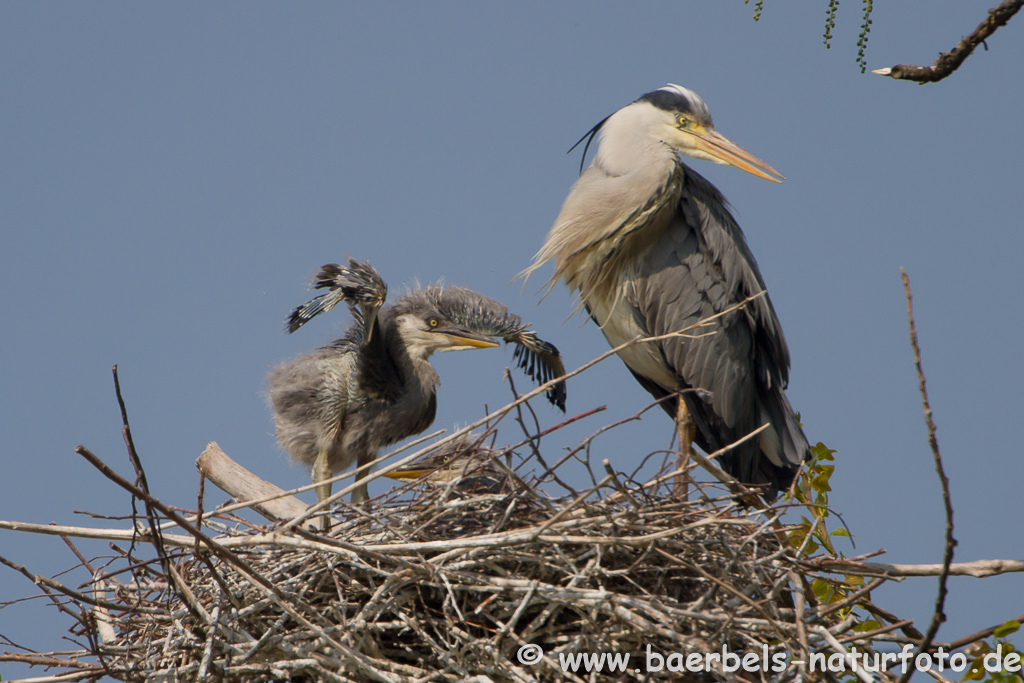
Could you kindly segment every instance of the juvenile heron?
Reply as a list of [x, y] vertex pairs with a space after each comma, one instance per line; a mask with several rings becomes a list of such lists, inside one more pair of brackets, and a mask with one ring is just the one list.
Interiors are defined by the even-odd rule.
[[551, 259], [556, 263], [547, 290], [561, 278], [573, 291], [614, 348], [638, 337], [659, 336], [690, 328], [689, 336], [633, 345], [618, 353], [636, 378], [678, 422], [684, 459], [692, 439], [708, 454], [721, 449], [767, 423], [768, 429], [722, 456], [723, 469], [744, 483], [757, 486], [768, 501], [790, 485], [802, 461], [809, 455], [808, 443], [785, 394], [791, 356], [771, 301], [765, 294], [694, 329], [695, 325], [766, 290], [759, 268], [721, 192], [681, 160], [680, 155], [728, 164], [767, 180], [781, 183], [782, 177], [775, 169], [715, 131], [708, 108], [696, 93], [674, 84], [646, 94], [603, 120], [579, 141], [598, 139], [598, 150], [571, 190], [543, 246], [521, 276], [526, 276]]
[[[558, 349], [537, 337], [519, 317], [509, 313], [504, 305], [466, 288], [434, 286], [414, 290], [384, 308], [388, 289], [379, 274], [368, 263], [349, 259], [347, 266], [325, 265], [316, 276], [315, 287], [330, 291], [295, 309], [286, 323], [291, 333], [313, 318], [345, 300], [355, 321], [344, 336], [331, 344], [273, 368], [269, 378], [269, 399], [274, 415], [277, 438], [293, 459], [312, 467], [313, 482], [322, 482], [357, 462], [360, 467], [375, 460], [378, 449], [426, 430], [435, 419], [438, 376], [428, 360], [434, 351], [453, 351], [500, 346], [492, 337], [516, 344], [514, 357], [529, 376], [540, 384], [565, 374]], [[566, 388], [561, 381], [546, 393], [549, 400], [564, 411]], [[365, 484], [353, 491], [352, 502], [361, 502], [369, 498]], [[328, 483], [316, 487], [318, 502], [329, 498], [332, 486]]]
[[509, 477], [503, 468], [493, 462], [498, 452], [481, 444], [481, 437], [474, 434], [468, 434], [449, 443], [427, 456], [387, 474], [390, 478], [403, 481], [411, 481], [421, 479], [428, 485], [438, 487], [456, 483], [458, 490], [467, 493], [500, 493], [509, 481]]

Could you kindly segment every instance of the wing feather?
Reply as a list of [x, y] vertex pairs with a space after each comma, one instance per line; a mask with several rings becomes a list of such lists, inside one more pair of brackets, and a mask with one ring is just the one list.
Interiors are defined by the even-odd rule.
[[[769, 457], [780, 460], [776, 469], [760, 453], [763, 444], [755, 439], [722, 458], [727, 470], [747, 482], [784, 486], [809, 449], [783, 391], [788, 378], [789, 352], [770, 299], [765, 294], [737, 310], [690, 330], [683, 339], [668, 339], [658, 343], [663, 359], [676, 375], [678, 387], [660, 386], [665, 394], [681, 389], [696, 389], [683, 395], [698, 427], [698, 444], [705, 450], [716, 450], [734, 442], [770, 419], [783, 452]], [[764, 282], [742, 233], [717, 190], [685, 165], [685, 176], [678, 211], [645, 254], [624, 294], [639, 312], [650, 335], [664, 335], [694, 326], [764, 290]], [[675, 406], [663, 404], [671, 414]]]

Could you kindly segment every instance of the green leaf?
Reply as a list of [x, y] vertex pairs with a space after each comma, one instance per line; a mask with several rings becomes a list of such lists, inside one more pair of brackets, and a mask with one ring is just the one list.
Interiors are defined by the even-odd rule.
[[833, 454], [839, 451], [828, 449], [822, 442], [818, 442], [817, 444], [811, 447], [811, 452], [813, 457], [820, 460], [824, 460], [833, 461], [834, 459]]
[[842, 593], [837, 591], [835, 586], [830, 582], [819, 579], [812, 580], [812, 590], [822, 603], [830, 603], [835, 601], [844, 597]]
[[1020, 627], [1020, 623], [1014, 620], [1011, 620], [998, 627], [993, 631], [993, 635], [998, 638], [1003, 638], [1017, 631]]
[[962, 676], [961, 681], [982, 680], [985, 676], [985, 670], [980, 658], [972, 662], [966, 673]]
[[833, 536], [852, 537], [848, 530], [845, 528], [839, 528], [830, 533]]
[[878, 621], [870, 619], [853, 626], [853, 630], [857, 632], [868, 632], [882, 627]]

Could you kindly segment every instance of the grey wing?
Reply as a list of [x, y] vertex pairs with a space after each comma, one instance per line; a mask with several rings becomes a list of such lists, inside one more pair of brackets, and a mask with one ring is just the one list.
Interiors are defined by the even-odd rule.
[[314, 279], [314, 289], [328, 289], [329, 291], [294, 309], [286, 320], [287, 332], [292, 333], [317, 316], [330, 310], [343, 301], [348, 303], [353, 316], [361, 325], [363, 321], [362, 307], [369, 309], [380, 309], [387, 297], [387, 287], [379, 273], [367, 262], [349, 258], [347, 266], [328, 264], [321, 267]]
[[[479, 334], [500, 337], [507, 343], [514, 343], [516, 347], [513, 356], [518, 366], [536, 383], [541, 384], [564, 375], [565, 371], [559, 351], [554, 345], [539, 338], [519, 316], [509, 312], [506, 306], [488, 297], [466, 288], [451, 286], [443, 288], [438, 287], [428, 290], [439, 310], [455, 323]], [[564, 381], [555, 384], [546, 393], [547, 400], [564, 412], [567, 392]]]
[[[691, 330], [682, 340], [670, 339], [659, 342], [662, 357], [685, 386], [697, 390], [683, 395], [698, 427], [698, 444], [707, 451], [719, 450], [768, 421], [772, 426], [769, 435], [733, 450], [722, 459], [727, 470], [745, 482], [785, 486], [809, 448], [783, 391], [788, 378], [789, 352], [770, 299], [764, 294], [744, 307]], [[718, 191], [689, 168], [678, 210], [668, 227], [648, 252], [634, 282], [625, 295], [637, 309], [639, 321], [650, 335], [662, 335], [691, 327], [764, 290], [763, 280], [743, 235]], [[763, 448], [774, 464], [758, 455]], [[641, 382], [650, 390], [650, 380]]]
[[[554, 345], [539, 338], [533, 330], [527, 330], [524, 326], [521, 330], [503, 337], [507, 343], [516, 344], [513, 356], [519, 368], [539, 385], [565, 375], [565, 369], [559, 351]], [[567, 395], [565, 380], [556, 383], [544, 394], [550, 402], [564, 412]]]

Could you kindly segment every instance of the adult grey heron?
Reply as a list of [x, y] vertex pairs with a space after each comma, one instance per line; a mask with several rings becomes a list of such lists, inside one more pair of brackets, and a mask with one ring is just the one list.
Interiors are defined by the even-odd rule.
[[[531, 378], [541, 383], [565, 374], [558, 350], [540, 338], [500, 303], [471, 290], [453, 286], [432, 286], [411, 291], [384, 308], [388, 287], [370, 264], [349, 258], [347, 266], [324, 265], [316, 276], [315, 287], [329, 291], [292, 311], [286, 325], [290, 333], [345, 300], [355, 321], [345, 335], [331, 344], [273, 368], [269, 378], [269, 400], [274, 416], [277, 438], [293, 459], [312, 467], [313, 482], [322, 482], [355, 463], [362, 467], [375, 459], [378, 449], [428, 429], [435, 417], [438, 376], [428, 359], [433, 352], [497, 347], [496, 336], [516, 345], [514, 357]], [[547, 392], [548, 399], [564, 411], [566, 388], [562, 381]], [[318, 503], [330, 497], [330, 482], [316, 487]], [[353, 491], [352, 502], [364, 502], [368, 496], [365, 484]]]
[[547, 284], [547, 291], [560, 279], [579, 294], [582, 304], [614, 348], [638, 337], [658, 336], [689, 329], [687, 336], [634, 345], [618, 353], [632, 373], [679, 424], [682, 457], [688, 452], [690, 438], [709, 454], [730, 445], [767, 422], [768, 426], [758, 437], [736, 446], [720, 458], [724, 469], [741, 482], [759, 487], [768, 501], [790, 485], [802, 461], [810, 454], [807, 440], [785, 394], [791, 356], [771, 301], [765, 294], [728, 313], [723, 312], [765, 291], [764, 282], [743, 234], [720, 191], [681, 160], [680, 155], [728, 164], [775, 183], [784, 179], [775, 169], [715, 131], [707, 106], [695, 92], [673, 84], [646, 94], [603, 120], [577, 143], [599, 141], [593, 160], [574, 185], [544, 243], [521, 278], [554, 259], [554, 274]]

